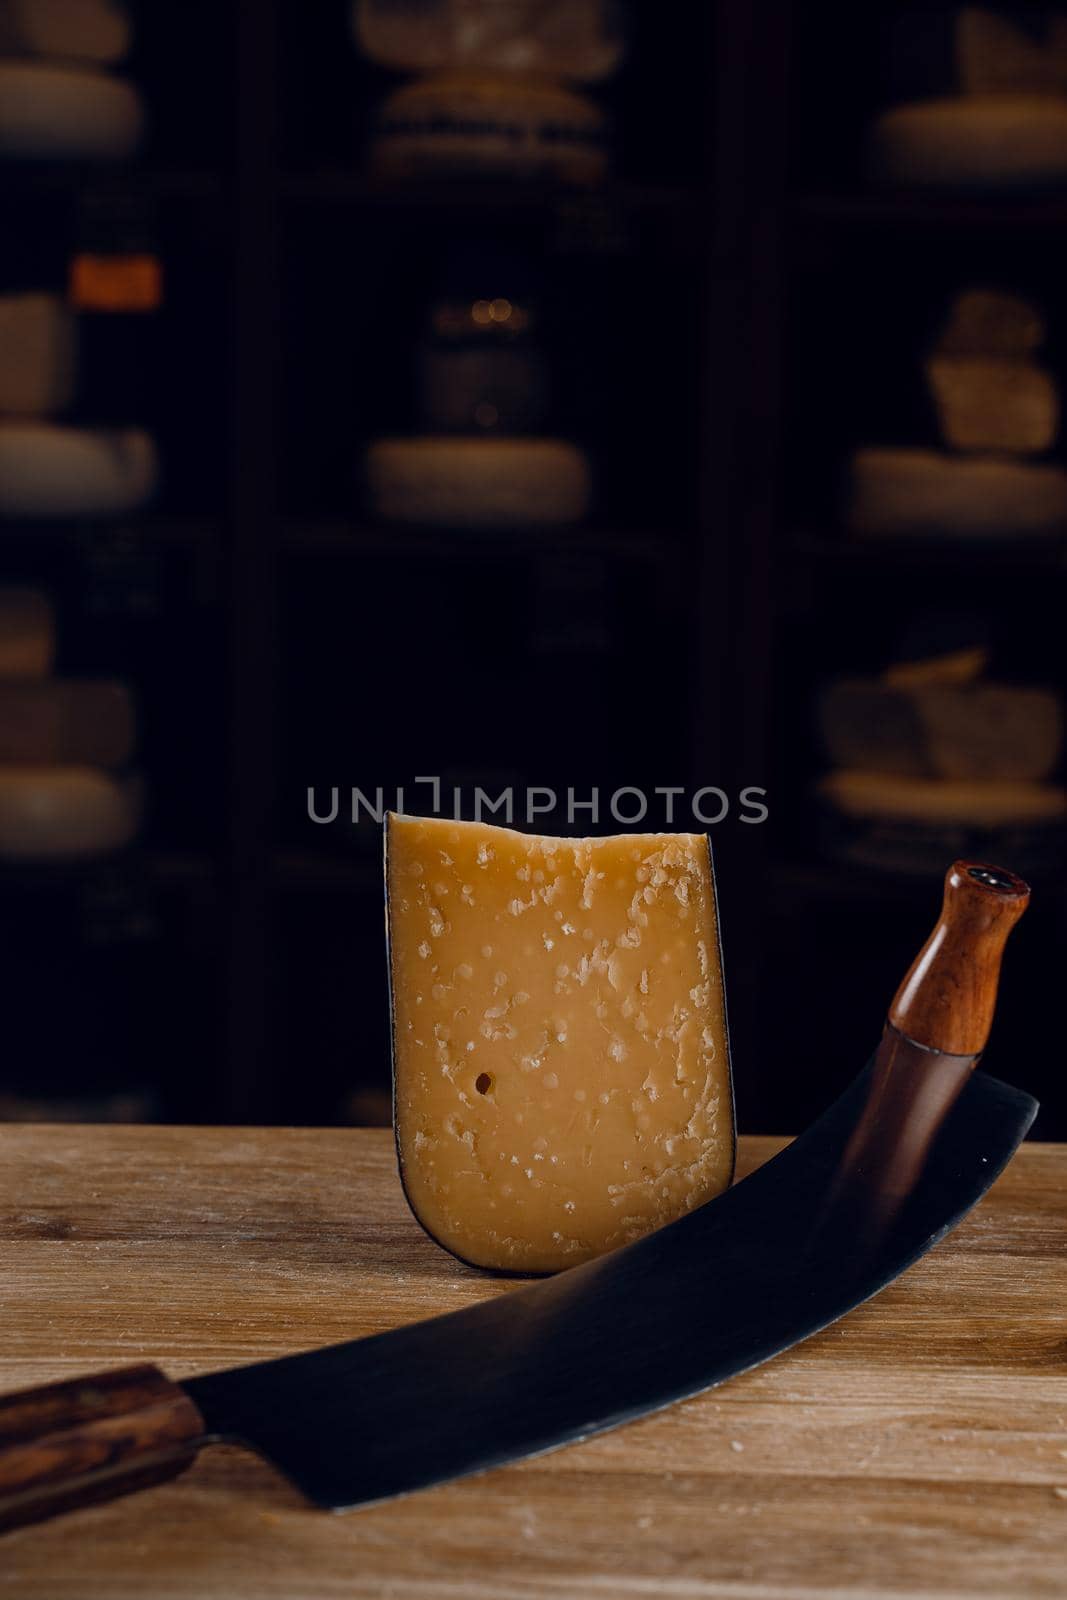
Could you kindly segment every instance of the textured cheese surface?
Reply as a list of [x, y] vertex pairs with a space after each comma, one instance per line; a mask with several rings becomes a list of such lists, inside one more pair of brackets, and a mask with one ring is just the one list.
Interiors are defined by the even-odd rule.
[[872, 130], [872, 159], [877, 175], [887, 182], [919, 186], [996, 190], [1035, 187], [1062, 182], [1067, 176], [1067, 97], [1034, 95], [962, 97], [907, 104], [886, 112], [877, 119]]
[[517, 1271], [550, 1272], [607, 1251], [673, 1219], [725, 1189], [732, 1176], [734, 1130], [722, 980], [708, 842], [703, 835], [636, 835], [591, 839], [544, 838], [480, 824], [393, 816], [389, 822], [387, 848], [397, 1142], [406, 1192], [418, 1219], [443, 1246], [478, 1266]]
[[479, 528], [528, 526], [537, 523], [558, 525], [580, 520], [588, 510], [591, 494], [591, 476], [588, 460], [581, 449], [563, 440], [523, 438], [465, 438], [430, 436], [419, 438], [378, 441], [369, 447], [366, 460], [367, 483], [376, 513], [391, 521]]
[[846, 513], [848, 524], [855, 533], [867, 537], [922, 536], [993, 538], [1015, 535], [1057, 535], [1067, 531], [1067, 472], [1058, 466], [993, 458], [961, 457], [920, 449], [872, 448], [856, 452], [850, 464]]
[[0, 61], [0, 154], [30, 159], [125, 159], [134, 153], [142, 135], [144, 118], [140, 97], [132, 85], [101, 70], [42, 61]]
[[77, 359], [77, 321], [58, 296], [42, 293], [0, 296], [0, 413], [35, 417], [50, 415], [67, 408], [73, 396]]
[[47, 423], [0, 421], [0, 515], [37, 517], [121, 514], [142, 507], [153, 495], [158, 481], [158, 457], [152, 436], [137, 429], [114, 431], [76, 428]]
[[0, 588], [0, 680], [44, 678], [51, 671], [55, 652], [55, 617], [52, 605], [46, 593], [28, 587]]
[[136, 783], [122, 783], [89, 767], [0, 767], [0, 858], [15, 860], [39, 860], [89, 858], [108, 853], [130, 842], [136, 831], [140, 813], [139, 792]]
[[607, 167], [604, 112], [591, 100], [553, 83], [458, 73], [417, 80], [394, 91], [381, 108], [372, 158], [376, 170], [390, 177], [416, 177], [422, 173], [496, 173], [548, 178], [582, 185], [601, 181]]

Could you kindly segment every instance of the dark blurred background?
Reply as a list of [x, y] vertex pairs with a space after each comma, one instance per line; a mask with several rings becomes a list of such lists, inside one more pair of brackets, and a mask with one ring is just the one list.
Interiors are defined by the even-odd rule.
[[[386, 1120], [389, 1070], [379, 830], [348, 815], [351, 790], [429, 810], [428, 774], [472, 816], [474, 791], [542, 785], [607, 799], [617, 787], [721, 787], [731, 810], [714, 828], [741, 1129], [797, 1132], [860, 1067], [876, 1041], [889, 998], [937, 914], [943, 870], [957, 854], [991, 856], [1031, 877], [1035, 902], [1010, 949], [989, 1066], [1043, 1099], [1039, 1134], [1067, 1138], [1058, 1008], [1067, 890], [1061, 741], [1067, 500], [1059, 410], [1067, 347], [1067, 11], [1045, 6], [595, 3], [591, 0], [342, 0], [161, 4], [0, 5], [0, 678], [0, 1117], [313, 1122]], [[539, 824], [548, 831], [599, 831], [561, 806]], [[766, 789], [767, 821], [744, 822], [744, 788]]]

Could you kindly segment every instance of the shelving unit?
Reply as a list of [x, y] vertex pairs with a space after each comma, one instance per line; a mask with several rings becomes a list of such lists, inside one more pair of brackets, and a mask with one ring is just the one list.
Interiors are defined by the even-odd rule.
[[[200, 47], [172, 9], [140, 8], [144, 41], [131, 70], [160, 85], [154, 145], [127, 174], [0, 168], [0, 199], [29, 196], [73, 232], [84, 184], [129, 185], [152, 209], [168, 284], [153, 353], [152, 423], [173, 447], [160, 507], [129, 526], [56, 534], [72, 594], [96, 554], [148, 573], [161, 609], [116, 622], [107, 647], [153, 667], [150, 778], [159, 800], [132, 873], [158, 906], [171, 943], [145, 1041], [161, 1038], [162, 1113], [210, 1121], [327, 1121], [388, 1073], [379, 840], [374, 829], [308, 822], [308, 786], [394, 790], [424, 772], [473, 783], [766, 787], [771, 821], [755, 828], [734, 817], [714, 828], [742, 1127], [794, 1130], [854, 1071], [937, 898], [926, 880], [890, 880], [819, 861], [808, 798], [820, 762], [810, 724], [810, 695], [822, 672], [849, 669], [920, 591], [1028, 601], [1034, 638], [1061, 608], [1067, 546], [857, 544], [836, 532], [836, 462], [867, 425], [849, 385], [898, 341], [926, 296], [981, 251], [1000, 268], [1020, 256], [1051, 276], [1067, 262], [1067, 202], [1057, 196], [1009, 203], [870, 192], [860, 174], [862, 74], [811, 76], [819, 28], [868, 26], [841, 6], [721, 0], [665, 27], [653, 7], [635, 6], [637, 36], [627, 67], [602, 93], [619, 126], [617, 173], [594, 193], [519, 183], [386, 184], [366, 174], [369, 111], [393, 81], [356, 57], [343, 6], [264, 0], [220, 8], [214, 68], [195, 119], [173, 86], [172, 57], [195, 73]], [[533, 261], [555, 338], [558, 432], [587, 446], [599, 478], [598, 506], [586, 526], [498, 534], [382, 525], [359, 493], [360, 451], [374, 436], [411, 431], [410, 355], [442, 261], [460, 239], [495, 241]], [[1022, 954], [1006, 995], [1027, 1054], [1052, 1021]], [[1066, 900], [1040, 889], [1019, 949], [1061, 938]], [[22, 582], [42, 531], [6, 528], [0, 541]], [[1053, 1092], [1049, 1132], [1067, 1125], [1067, 1104]], [[98, 639], [82, 659], [106, 660]]]

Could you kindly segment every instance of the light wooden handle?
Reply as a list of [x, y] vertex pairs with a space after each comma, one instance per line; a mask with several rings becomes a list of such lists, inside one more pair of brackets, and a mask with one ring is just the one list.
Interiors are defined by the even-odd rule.
[[36, 1521], [85, 1504], [115, 1498], [176, 1476], [191, 1462], [206, 1432], [202, 1417], [189, 1396], [152, 1365], [142, 1365], [0, 1397], [0, 1529]]
[[1002, 955], [1007, 937], [1029, 903], [1030, 889], [1023, 880], [1005, 869], [975, 862], [957, 861], [947, 872], [941, 916], [902, 983], [889, 1010], [889, 1023], [907, 1038], [927, 1049], [963, 1056], [978, 1056], [987, 1042], [995, 1008]]

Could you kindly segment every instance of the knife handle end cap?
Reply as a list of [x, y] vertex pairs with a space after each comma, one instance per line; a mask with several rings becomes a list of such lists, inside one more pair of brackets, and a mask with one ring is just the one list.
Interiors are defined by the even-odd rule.
[[990, 864], [960, 860], [947, 872], [940, 918], [895, 995], [888, 1021], [902, 1034], [924, 1048], [961, 1056], [978, 1056], [986, 1046], [995, 1010], [1002, 957], [1007, 937], [1029, 903], [1030, 887], [1013, 872]]

